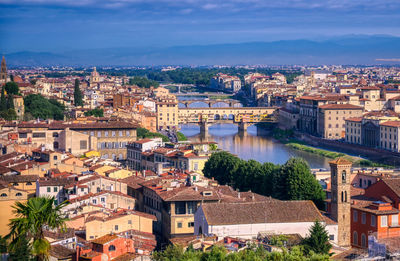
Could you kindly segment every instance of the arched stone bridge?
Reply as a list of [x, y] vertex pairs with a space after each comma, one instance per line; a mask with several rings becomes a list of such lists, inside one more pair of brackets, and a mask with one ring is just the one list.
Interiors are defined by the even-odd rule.
[[276, 122], [275, 113], [277, 109], [276, 107], [230, 107], [216, 108], [213, 107], [209, 108], [179, 108], [179, 119], [178, 117], [179, 124], [186, 124], [191, 123], [200, 124], [202, 132], [208, 131], [208, 127], [213, 124], [218, 123], [231, 123], [239, 125], [239, 130], [246, 131], [247, 127], [256, 123], [263, 122]]
[[196, 103], [199, 102], [207, 104], [210, 108], [214, 107], [214, 105], [219, 103], [222, 104], [228, 105], [228, 107], [242, 107], [242, 105], [240, 101], [232, 99], [220, 99], [210, 100], [198, 99], [195, 99], [191, 100], [180, 100], [179, 103], [184, 105], [187, 108], [189, 108], [190, 104]]

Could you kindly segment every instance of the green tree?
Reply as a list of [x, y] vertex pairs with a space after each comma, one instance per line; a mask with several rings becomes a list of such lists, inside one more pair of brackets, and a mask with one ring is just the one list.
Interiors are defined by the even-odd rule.
[[137, 137], [142, 139], [145, 138], [154, 138], [158, 137], [163, 139], [161, 140], [164, 142], [168, 142], [169, 140], [170, 139], [166, 136], [162, 134], [158, 133], [151, 132], [144, 128], [141, 127], [137, 128]]
[[19, 92], [19, 88], [17, 83], [13, 82], [7, 82], [5, 85], [5, 89], [8, 95], [11, 94], [17, 95]]
[[230, 153], [225, 151], [220, 151], [222, 152], [217, 152], [213, 153], [209, 159], [205, 164], [203, 171], [204, 175], [209, 178], [214, 177], [217, 181], [223, 185], [228, 184], [233, 184], [237, 175], [237, 170], [241, 162], [241, 160]]
[[48, 100], [39, 94], [30, 94], [24, 98], [25, 110], [25, 114], [28, 113], [34, 117], [34, 118], [47, 119], [63, 120], [64, 116], [65, 106], [57, 101], [53, 99]]
[[20, 239], [16, 244], [10, 251], [9, 256], [10, 257], [9, 260], [12, 261], [18, 261], [22, 260], [27, 261], [34, 260], [31, 253], [31, 248], [28, 241], [26, 237], [22, 236]]
[[68, 202], [64, 202], [58, 205], [57, 206], [54, 198], [42, 197], [38, 197], [34, 198], [30, 198], [27, 202], [16, 202], [14, 207], [15, 218], [11, 219], [9, 224], [10, 232], [7, 236], [11, 239], [10, 246], [11, 251], [15, 251], [21, 243], [21, 238], [25, 237], [29, 240], [32, 240], [31, 247], [33, 256], [36, 256], [38, 260], [44, 260], [48, 255], [50, 248], [50, 244], [44, 237], [44, 228], [47, 227], [53, 229], [65, 228], [65, 224], [66, 218], [62, 215], [61, 210]]
[[80, 89], [79, 84], [79, 79], [77, 78], [75, 79], [74, 92], [74, 105], [77, 106], [83, 106], [83, 95]]
[[332, 246], [329, 242], [329, 236], [327, 231], [323, 225], [318, 221], [315, 221], [314, 225], [311, 227], [309, 231], [310, 235], [306, 238], [304, 240], [303, 245], [304, 243], [306, 249], [309, 253], [313, 252], [319, 254], [328, 254]]
[[177, 134], [178, 141], [187, 141], [187, 137], [181, 132], [177, 132], [176, 134]]
[[96, 109], [90, 110], [85, 112], [84, 115], [88, 117], [89, 116], [100, 117], [104, 117], [104, 110], [99, 108], [94, 108]]
[[8, 94], [7, 99], [7, 109], [14, 109], [14, 107], [13, 94]]
[[0, 105], [0, 111], [3, 111], [7, 109], [7, 101], [5, 95], [5, 89], [3, 85], [1, 92]]
[[312, 174], [309, 167], [307, 163], [304, 159], [298, 158], [291, 158], [281, 167], [279, 176], [276, 180], [274, 190], [274, 196], [279, 199], [288, 200], [313, 200], [318, 207], [322, 208], [324, 204], [325, 194], [321, 186]]
[[17, 119], [17, 115], [14, 109], [11, 108], [3, 111], [0, 111], [0, 117], [8, 121], [16, 120]]

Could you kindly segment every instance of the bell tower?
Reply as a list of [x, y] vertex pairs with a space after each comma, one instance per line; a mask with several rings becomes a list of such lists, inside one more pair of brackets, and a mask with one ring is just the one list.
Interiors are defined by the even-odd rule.
[[5, 58], [3, 55], [1, 63], [0, 76], [0, 82], [2, 83], [6, 83], [7, 79], [7, 70]]
[[338, 244], [341, 246], [346, 247], [351, 245], [351, 199], [350, 193], [351, 183], [350, 185], [351, 169], [352, 163], [344, 158], [340, 158], [333, 161], [329, 162], [331, 170], [331, 214], [333, 218], [338, 224]]

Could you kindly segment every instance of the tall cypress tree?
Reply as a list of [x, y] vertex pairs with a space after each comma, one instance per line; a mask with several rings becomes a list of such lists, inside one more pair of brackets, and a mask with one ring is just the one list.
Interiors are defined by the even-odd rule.
[[7, 109], [14, 109], [13, 96], [12, 94], [8, 94], [7, 101]]
[[0, 105], [0, 111], [3, 111], [7, 109], [7, 103], [5, 95], [5, 89], [3, 85], [1, 92]]
[[79, 87], [79, 79], [75, 79], [74, 94], [74, 105], [77, 106], [83, 106], [83, 95]]

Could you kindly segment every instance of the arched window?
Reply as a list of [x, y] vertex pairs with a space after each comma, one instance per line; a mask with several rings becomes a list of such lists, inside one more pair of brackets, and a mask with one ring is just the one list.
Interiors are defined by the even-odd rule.
[[345, 191], [345, 202], [347, 202], [347, 191]]
[[199, 233], [197, 234], [202, 235], [203, 234], [202, 227], [200, 225], [199, 229]]
[[358, 235], [356, 231], [354, 231], [353, 234], [353, 245], [358, 245]]
[[116, 249], [114, 245], [110, 245], [108, 249], [110, 251], [115, 251]]
[[7, 197], [7, 194], [6, 193], [2, 193], [0, 196], [1, 197]]
[[346, 172], [344, 169], [342, 172], [342, 183], [346, 183]]
[[23, 193], [18, 192], [17, 194], [16, 192], [16, 196], [18, 196], [18, 197], [23, 195], [21, 194]]
[[344, 202], [344, 192], [342, 190], [341, 195], [341, 202]]
[[28, 185], [28, 186], [33, 184], [31, 182], [27, 182], [26, 185]]
[[57, 132], [53, 132], [52, 136], [55, 137], [59, 137], [59, 134]]
[[55, 149], [59, 149], [59, 144], [56, 140], [54, 143], [53, 141], [53, 148]]
[[366, 238], [365, 234], [362, 234], [361, 237], [361, 245], [362, 247], [366, 247]]

